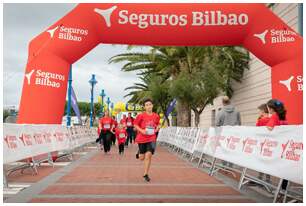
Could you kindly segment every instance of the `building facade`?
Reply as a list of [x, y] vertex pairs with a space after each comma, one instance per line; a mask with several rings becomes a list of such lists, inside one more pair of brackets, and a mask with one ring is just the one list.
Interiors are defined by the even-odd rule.
[[[245, 70], [244, 76], [241, 83], [234, 82], [233, 85], [234, 93], [231, 102], [241, 114], [242, 125], [254, 126], [258, 117], [258, 112], [257, 107], [261, 104], [266, 102], [272, 97], [271, 88], [271, 72], [270, 67], [265, 64], [256, 57], [251, 53], [250, 54], [249, 70]], [[290, 27], [297, 32], [299, 31], [299, 4], [285, 4], [274, 4], [270, 9], [279, 17]], [[200, 122], [199, 127], [203, 127], [206, 128], [214, 125], [216, 115], [219, 109], [222, 108], [222, 97], [217, 97], [214, 101], [213, 105], [208, 105], [203, 112], [200, 117]], [[192, 112], [192, 120], [191, 125], [194, 126], [194, 115]]]

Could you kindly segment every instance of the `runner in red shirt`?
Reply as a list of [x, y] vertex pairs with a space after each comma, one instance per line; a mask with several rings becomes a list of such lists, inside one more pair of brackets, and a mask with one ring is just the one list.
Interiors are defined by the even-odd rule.
[[112, 118], [114, 122], [114, 126], [112, 132], [111, 141], [112, 145], [115, 145], [116, 141], [115, 130], [118, 126], [118, 122], [116, 121], [116, 117], [114, 116], [112, 116]]
[[128, 145], [128, 143], [132, 144], [134, 133], [134, 118], [132, 117], [130, 112], [129, 111], [128, 116], [126, 119], [127, 133], [128, 134], [127, 138], [126, 145]]
[[158, 115], [152, 111], [153, 107], [153, 103], [151, 99], [146, 99], [144, 102], [144, 106], [145, 112], [142, 113], [137, 116], [134, 122], [134, 125], [138, 132], [136, 139], [137, 144], [138, 142], [139, 151], [139, 155], [136, 155], [136, 159], [138, 156], [141, 161], [145, 160], [144, 161], [144, 174], [143, 178], [148, 182], [150, 181], [149, 175], [148, 175], [151, 162], [152, 155], [153, 155], [155, 150], [156, 132], [158, 132], [159, 128], [159, 123], [160, 119], [159, 115]]
[[101, 133], [101, 137], [103, 141], [103, 145], [105, 154], [110, 151], [111, 138], [112, 132], [114, 125], [114, 121], [109, 115], [109, 113], [106, 109], [104, 117], [99, 120], [99, 129]]
[[118, 128], [116, 128], [115, 133], [117, 140], [119, 148], [119, 155], [123, 155], [124, 151], [124, 144], [126, 141], [127, 133], [123, 126], [124, 125], [120, 123], [118, 126]]
[[126, 128], [126, 118], [127, 120], [125, 113], [120, 121], [120, 122], [123, 126], [125, 130]]

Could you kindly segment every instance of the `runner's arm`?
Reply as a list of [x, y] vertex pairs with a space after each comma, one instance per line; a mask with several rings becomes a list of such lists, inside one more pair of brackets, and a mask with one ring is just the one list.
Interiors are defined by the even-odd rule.
[[140, 128], [138, 125], [134, 125], [134, 126], [138, 132], [143, 133], [141, 134], [146, 134], [145, 130]]

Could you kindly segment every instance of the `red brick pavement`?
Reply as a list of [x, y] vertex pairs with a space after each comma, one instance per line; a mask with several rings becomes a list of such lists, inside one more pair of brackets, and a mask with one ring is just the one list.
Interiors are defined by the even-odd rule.
[[[10, 184], [13, 183], [20, 183], [18, 182], [27, 183], [33, 183], [37, 182], [41, 180], [45, 177], [56, 171], [61, 168], [63, 167], [58, 165], [53, 167], [50, 165], [43, 165], [45, 166], [41, 166], [37, 167], [38, 173], [39, 174], [33, 174], [33, 170], [30, 168], [26, 168], [23, 172], [22, 174], [20, 170], [19, 170], [12, 172], [7, 178], [7, 179]], [[80, 157], [80, 155], [73, 155], [74, 161], [77, 161]], [[58, 161], [56, 162], [63, 162], [67, 161], [67, 159], [63, 159]]]
[[69, 173], [58, 180], [55, 184], [51, 185], [30, 201], [33, 202], [204, 202], [255, 202], [241, 194], [236, 190], [226, 185], [205, 173], [185, 162], [169, 152], [165, 148], [158, 147], [156, 153], [153, 157], [150, 173], [151, 183], [145, 183], [142, 177], [143, 173], [143, 163], [135, 159], [135, 154], [137, 150], [137, 145], [126, 147], [124, 156], [119, 156], [117, 146], [112, 148], [111, 153], [106, 155], [100, 151], [85, 163], [78, 166]]

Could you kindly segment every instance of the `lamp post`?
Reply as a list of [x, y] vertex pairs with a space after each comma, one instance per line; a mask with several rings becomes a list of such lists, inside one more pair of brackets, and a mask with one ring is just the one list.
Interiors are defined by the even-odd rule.
[[71, 115], [70, 111], [71, 113], [71, 98], [72, 82], [72, 66], [70, 66], [70, 69], [68, 81], [68, 95], [67, 110], [67, 120], [66, 125], [69, 126], [71, 125], [71, 118], [70, 113]]
[[91, 104], [90, 119], [90, 127], [94, 126], [93, 125], [93, 92], [94, 86], [97, 82], [95, 78], [95, 74], [92, 74], [92, 77], [89, 81], [89, 82], [91, 86]]
[[113, 111], [114, 107], [114, 103], [112, 101], [111, 106], [111, 115], [109, 116], [112, 116]]
[[108, 112], [110, 108], [109, 107], [111, 102], [109, 96], [107, 99], [107, 102], [106, 102], [108, 106], [107, 109], [108, 107]]
[[102, 89], [100, 94], [102, 101], [101, 115], [102, 116], [103, 116], [104, 110], [104, 98], [106, 95], [104, 91], [104, 89]]

